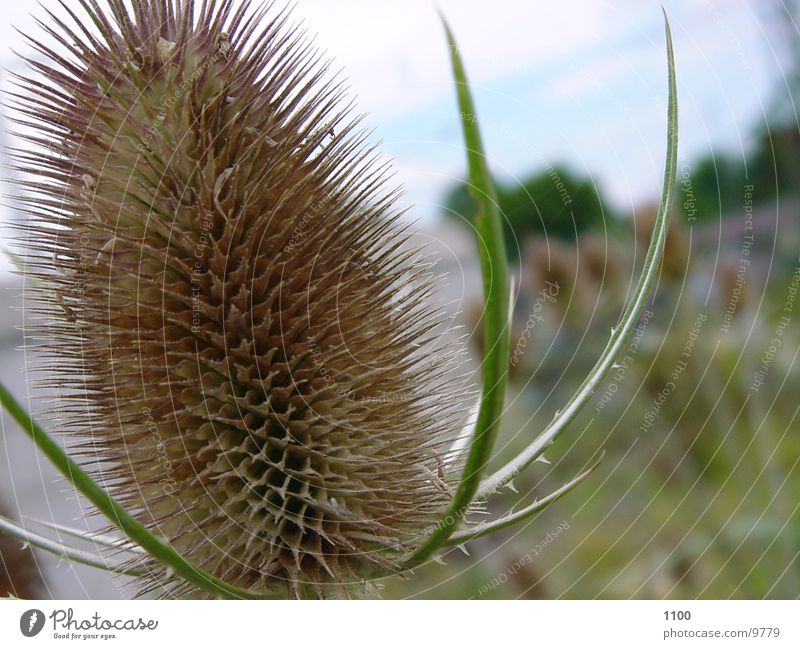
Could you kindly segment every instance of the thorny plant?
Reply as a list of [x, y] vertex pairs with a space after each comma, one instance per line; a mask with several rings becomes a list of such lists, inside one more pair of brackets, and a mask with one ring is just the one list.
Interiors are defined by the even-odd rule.
[[[392, 206], [395, 192], [384, 193], [385, 169], [376, 163], [334, 80], [324, 81], [326, 67], [283, 10], [270, 20], [271, 4], [254, 11], [228, 0], [131, 0], [109, 0], [106, 12], [93, 0], [80, 0], [83, 18], [63, 2], [72, 26], [50, 13], [49, 44], [29, 39], [44, 60], [26, 59], [38, 77], [18, 77], [22, 92], [11, 95], [27, 148], [12, 151], [25, 224], [19, 225], [20, 265], [40, 306], [32, 335], [55, 362], [42, 367], [61, 393], [52, 417], [67, 441], [66, 453], [1, 385], [0, 401], [45, 456], [123, 534], [91, 533], [49, 523], [57, 541], [0, 518], [0, 530], [67, 559], [134, 577], [142, 592], [230, 598], [317, 597], [355, 594], [376, 578], [407, 573], [447, 549], [530, 519], [585, 480], [596, 465], [547, 496], [495, 520], [469, 525], [464, 519], [539, 457], [564, 431], [612, 367], [651, 293], [664, 250], [677, 156], [677, 97], [670, 29], [665, 17], [669, 78], [667, 157], [660, 210], [638, 282], [596, 365], [566, 404], [520, 454], [496, 471], [487, 472], [503, 409], [509, 367], [511, 292], [497, 203], [467, 78], [453, 34], [445, 25], [466, 147], [485, 302], [482, 383], [475, 421], [462, 430], [462, 378], [452, 379], [460, 348], [441, 336], [444, 314], [426, 302], [435, 285], [430, 261], [406, 244], [409, 236]], [[83, 551], [59, 540], [66, 535], [90, 541], [103, 553]], [[70, 457], [72, 451], [87, 454], [93, 477]]]

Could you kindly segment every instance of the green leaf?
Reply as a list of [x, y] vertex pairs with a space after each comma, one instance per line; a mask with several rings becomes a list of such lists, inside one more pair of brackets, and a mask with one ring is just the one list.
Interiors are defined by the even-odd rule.
[[403, 565], [407, 568], [420, 564], [446, 543], [459, 524], [475, 497], [483, 474], [491, 457], [503, 410], [510, 354], [509, 293], [509, 280], [501, 219], [498, 211], [496, 191], [490, 174], [478, 125], [477, 115], [462, 61], [451, 29], [442, 15], [442, 20], [447, 37], [455, 83], [469, 170], [470, 193], [477, 206], [475, 221], [485, 300], [484, 321], [484, 350], [481, 400], [476, 425], [460, 480], [450, 507], [431, 535]]
[[663, 191], [656, 223], [640, 277], [632, 298], [616, 327], [612, 329], [612, 334], [606, 347], [595, 366], [572, 397], [540, 435], [520, 454], [483, 482], [478, 493], [478, 498], [486, 498], [512, 479], [538, 457], [573, 420], [592, 396], [612, 367], [614, 362], [632, 331], [651, 293], [660, 265], [668, 232], [671, 203], [677, 172], [678, 128], [678, 108], [676, 75], [671, 31], [666, 12], [664, 15], [667, 47], [669, 88], [667, 146]]

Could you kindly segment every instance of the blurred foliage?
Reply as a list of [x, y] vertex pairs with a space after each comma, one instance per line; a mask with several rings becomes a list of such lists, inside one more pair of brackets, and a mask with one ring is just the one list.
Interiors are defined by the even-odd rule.
[[[682, 201], [685, 216], [693, 216], [700, 221], [716, 221], [731, 213], [741, 204], [743, 188], [748, 183], [747, 176], [741, 157], [737, 158], [729, 154], [712, 153], [692, 165], [690, 175], [691, 184], [690, 189], [693, 194], [691, 202]], [[763, 192], [759, 192], [758, 196], [763, 197]]]
[[[554, 489], [588, 466], [601, 448], [608, 453], [595, 476], [523, 528], [466, 545], [471, 557], [455, 549], [444, 557], [447, 566], [433, 564], [417, 571], [414, 583], [389, 585], [387, 596], [505, 598], [630, 598], [796, 598], [800, 593], [800, 517], [796, 514], [800, 480], [797, 394], [800, 390], [796, 359], [800, 346], [800, 301], [781, 337], [781, 352], [772, 360], [760, 386], [757, 373], [775, 335], [799, 265], [796, 245], [757, 254], [741, 284], [736, 283], [736, 268], [693, 249], [705, 224], [686, 225], [676, 218], [668, 244], [657, 297], [645, 313], [619, 364], [569, 431], [547, 455], [553, 464], [536, 463], [515, 480], [517, 492], [505, 489], [490, 502], [492, 516], [502, 514]], [[565, 402], [600, 353], [641, 262], [648, 225], [646, 210], [636, 228], [642, 239], [586, 233], [572, 243], [534, 239], [526, 246], [520, 270], [521, 293], [515, 305], [513, 346], [518, 344], [534, 310], [543, 318], [536, 321], [514, 374], [503, 436], [499, 439], [500, 463], [527, 444]], [[536, 300], [553, 280], [561, 287], [556, 300]], [[786, 238], [797, 225], [786, 220]]]
[[[753, 143], [746, 155], [712, 151], [691, 164], [682, 184], [683, 192], [678, 202], [679, 218], [690, 216], [698, 221], [714, 222], [734, 216], [742, 203], [745, 187], [752, 184], [753, 205], [758, 206], [772, 203], [778, 198], [796, 197], [800, 191], [800, 133], [793, 120], [776, 118], [775, 122], [756, 130]], [[572, 242], [584, 232], [607, 230], [612, 233], [619, 233], [621, 220], [609, 206], [591, 179], [579, 176], [561, 165], [528, 177], [517, 185], [498, 184], [498, 200], [504, 223], [504, 232], [508, 256], [511, 261], [518, 262], [526, 240], [537, 235]], [[468, 185], [462, 182], [452, 187], [443, 198], [443, 215], [468, 227], [474, 217], [476, 208], [468, 192]]]
[[757, 189], [759, 197], [765, 201], [780, 197], [796, 196], [800, 190], [800, 133], [795, 122], [787, 125], [780, 124], [769, 129], [762, 129], [757, 135], [757, 145], [747, 161], [748, 174]]
[[[509, 260], [519, 261], [523, 241], [533, 235], [540, 234], [566, 240], [573, 240], [582, 232], [603, 227], [604, 223], [614, 219], [611, 210], [601, 197], [595, 184], [588, 178], [579, 176], [564, 167], [554, 167], [533, 176], [516, 185], [497, 184], [498, 201], [503, 221], [506, 246]], [[471, 223], [477, 211], [466, 183], [460, 183], [451, 188], [444, 199], [444, 213], [450, 218], [456, 219], [465, 224]]]

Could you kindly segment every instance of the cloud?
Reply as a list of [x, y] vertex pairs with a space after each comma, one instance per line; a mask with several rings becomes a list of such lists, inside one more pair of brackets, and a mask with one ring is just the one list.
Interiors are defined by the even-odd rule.
[[[296, 15], [304, 18], [306, 26], [317, 35], [317, 39], [346, 71], [362, 107], [374, 113], [418, 108], [452, 90], [446, 44], [434, 3], [429, 0], [407, 0], [402, 3], [370, 2], [343, 0], [333, 3], [323, 0], [309, 0], [298, 3]], [[454, 30], [472, 81], [477, 84], [512, 75], [563, 57], [612, 36], [623, 27], [605, 3], [594, 0], [575, 0], [567, 7], [553, 3], [501, 1], [491, 3], [475, 0], [443, 0], [438, 3]]]

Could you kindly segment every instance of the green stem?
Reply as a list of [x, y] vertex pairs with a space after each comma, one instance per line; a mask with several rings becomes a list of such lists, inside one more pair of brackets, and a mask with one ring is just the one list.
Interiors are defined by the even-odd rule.
[[478, 209], [475, 224], [478, 240], [485, 301], [484, 322], [484, 351], [481, 401], [475, 431], [458, 487], [449, 508], [431, 535], [404, 564], [405, 569], [419, 564], [444, 545], [459, 525], [476, 495], [480, 481], [490, 459], [503, 411], [510, 352], [509, 297], [509, 281], [505, 246], [495, 187], [490, 174], [479, 129], [477, 116], [463, 64], [453, 34], [443, 16], [442, 18], [448, 41], [468, 159], [470, 191]]
[[532, 518], [575, 488], [591, 475], [599, 465], [604, 455], [604, 451], [600, 458], [590, 468], [548, 495], [520, 510], [509, 514], [499, 519], [468, 528], [455, 534], [448, 540], [447, 545], [459, 545], [520, 523]]
[[103, 556], [90, 552], [69, 546], [63, 543], [49, 539], [43, 536], [30, 531], [0, 514], [0, 532], [16, 538], [23, 542], [46, 551], [61, 558], [77, 563], [117, 574], [131, 576], [140, 576], [143, 574], [136, 570], [110, 566]]

